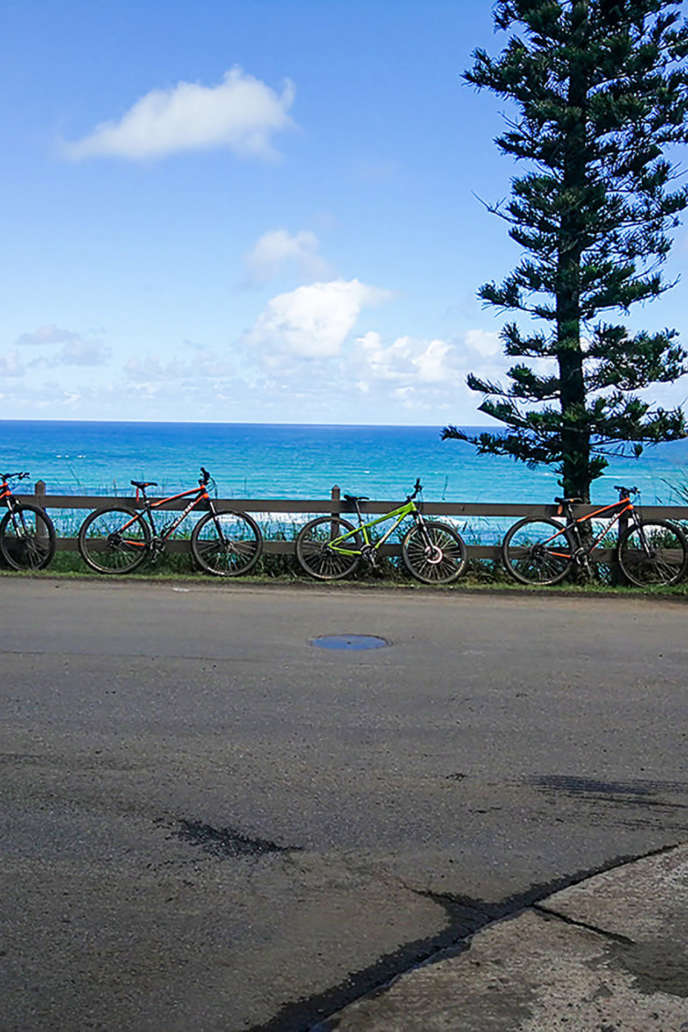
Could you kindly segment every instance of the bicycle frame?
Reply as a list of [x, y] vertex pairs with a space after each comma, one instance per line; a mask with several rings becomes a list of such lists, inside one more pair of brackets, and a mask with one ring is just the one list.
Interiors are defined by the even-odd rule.
[[[122, 526], [119, 531], [120, 534], [124, 533], [128, 528], [135, 524], [139, 516], [147, 516], [155, 539], [165, 541], [170, 537], [189, 514], [200, 503], [207, 502], [211, 512], [215, 513], [214, 507], [207, 489], [204, 485], [184, 492], [153, 501], [146, 498], [145, 489], [136, 488], [136, 501], [142, 494], [144, 503], [142, 511]], [[153, 517], [152, 512], [170, 502], [192, 496], [191, 501], [172, 522], [158, 533]], [[130, 544], [145, 548], [145, 542], [131, 541]]]
[[[617, 510], [603, 527], [601, 531], [589, 546], [585, 546], [585, 552], [589, 555], [615, 524], [626, 514], [635, 514], [635, 509], [629, 497], [626, 497], [578, 518], [574, 517], [570, 506], [566, 506], [569, 512], [565, 513], [567, 521], [563, 527], [549, 538], [542, 542], [542, 546], [547, 546], [558, 537], [568, 531], [573, 531], [579, 549], [583, 549], [580, 533], [580, 526], [585, 523], [611, 510]], [[551, 554], [558, 558], [568, 558], [568, 553], [564, 554], [550, 550]], [[561, 504], [557, 515], [564, 515]], [[645, 545], [644, 537], [641, 530], [641, 536]], [[638, 524], [640, 528], [643, 524]]]
[[[0, 502], [4, 502], [12, 517], [12, 521], [16, 529], [17, 514], [16, 507], [18, 505], [7, 480], [3, 480], [0, 484]], [[20, 508], [19, 515], [24, 532], [26, 529], [26, 525], [23, 514]]]
[[[413, 499], [400, 507], [372, 520], [363, 523], [360, 512], [357, 506], [357, 513], [359, 521], [359, 525], [351, 531], [337, 537], [328, 543], [331, 549], [340, 554], [350, 556], [361, 556], [362, 548], [343, 548], [341, 543], [362, 532], [364, 543], [363, 548], [377, 550], [385, 543], [408, 515], [413, 515], [415, 519], [422, 519], [421, 514]], [[389, 520], [395, 521], [382, 537], [373, 543], [368, 534], [368, 529]]]

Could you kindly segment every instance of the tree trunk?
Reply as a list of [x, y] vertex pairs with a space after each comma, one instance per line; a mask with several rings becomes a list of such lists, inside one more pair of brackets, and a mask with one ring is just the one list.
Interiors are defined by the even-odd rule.
[[[590, 434], [586, 418], [586, 400], [580, 332], [581, 318], [580, 278], [585, 229], [576, 200], [586, 184], [586, 113], [588, 82], [579, 58], [573, 58], [570, 67], [568, 90], [568, 106], [579, 112], [566, 136], [563, 173], [563, 187], [574, 199], [562, 214], [559, 237], [556, 297], [557, 349], [560, 381], [560, 402], [564, 425], [561, 432], [563, 484], [565, 496], [579, 496], [588, 503], [590, 499]], [[578, 25], [572, 27], [580, 45], [584, 43], [588, 21], [587, 3], [580, 3]]]

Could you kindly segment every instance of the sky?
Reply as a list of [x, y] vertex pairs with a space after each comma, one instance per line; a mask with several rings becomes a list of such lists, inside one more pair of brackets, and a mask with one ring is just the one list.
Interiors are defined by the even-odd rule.
[[[492, 31], [491, 5], [483, 0], [250, 0], [171, 0], [162, 7], [147, 0], [5, 0], [0, 13], [0, 130], [5, 143], [0, 169], [1, 268], [0, 391], [3, 418], [94, 419], [393, 424], [485, 423], [478, 396], [464, 385], [468, 370], [494, 379], [506, 368], [497, 335], [504, 320], [476, 299], [478, 285], [507, 273], [519, 255], [500, 222], [481, 203], [506, 197], [515, 168], [493, 145], [503, 123], [499, 99], [476, 92], [460, 80], [478, 45], [496, 54], [504, 39]], [[680, 285], [634, 318], [645, 328], [685, 327], [685, 285]], [[679, 276], [688, 267], [688, 232], [680, 229], [666, 273]], [[679, 403], [688, 395], [684, 380], [658, 393], [659, 401]]]

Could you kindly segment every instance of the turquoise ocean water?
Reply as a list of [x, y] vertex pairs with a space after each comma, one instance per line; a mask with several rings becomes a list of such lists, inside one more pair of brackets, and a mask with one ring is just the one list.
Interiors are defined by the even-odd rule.
[[[556, 475], [548, 469], [531, 470], [508, 459], [477, 455], [467, 443], [440, 440], [439, 427], [409, 427], [258, 424], [221, 424], [36, 421], [1, 421], [0, 426], [0, 470], [28, 469], [33, 479], [44, 479], [50, 493], [127, 493], [130, 478], [157, 480], [164, 492], [193, 487], [201, 464], [215, 476], [220, 497], [318, 498], [327, 496], [335, 483], [344, 491], [386, 500], [401, 498], [411, 489], [417, 475], [424, 483], [426, 500], [549, 502], [559, 491]], [[688, 474], [688, 440], [647, 449], [639, 460], [614, 458], [604, 477], [593, 484], [593, 501], [613, 501], [615, 482], [640, 486], [644, 504], [667, 504], [678, 500], [666, 482], [676, 482]]]

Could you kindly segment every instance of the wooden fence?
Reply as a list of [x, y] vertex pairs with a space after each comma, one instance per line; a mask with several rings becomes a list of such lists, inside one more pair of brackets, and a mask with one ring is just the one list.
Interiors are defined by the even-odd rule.
[[[469, 559], [500, 559], [500, 548], [495, 545], [470, 544], [471, 518], [510, 518], [514, 521], [525, 516], [554, 516], [558, 510], [556, 505], [503, 502], [488, 503], [452, 502], [425, 502], [422, 506], [423, 513], [430, 517], [450, 517], [466, 521], [467, 529], [458, 528], [467, 540]], [[235, 509], [252, 513], [287, 514], [295, 513], [312, 514], [350, 514], [356, 511], [354, 506], [341, 498], [340, 487], [334, 486], [328, 499], [276, 499], [230, 498], [216, 499], [218, 510]], [[23, 500], [36, 503], [49, 510], [85, 510], [84, 518], [88, 511], [108, 505], [125, 505], [139, 510], [144, 504], [134, 497], [122, 496], [57, 495], [49, 494], [43, 481], [37, 481], [33, 495], [20, 495]], [[645, 519], [661, 518], [688, 522], [688, 506], [643, 506], [640, 511]], [[360, 503], [361, 512], [371, 516], [385, 513], [399, 507], [404, 501], [371, 500]], [[294, 540], [264, 540], [265, 554], [293, 555], [295, 551]], [[76, 552], [76, 537], [62, 537], [57, 540], [57, 549]], [[181, 510], [188, 504], [188, 499], [178, 499], [160, 507], [157, 512]], [[188, 550], [188, 541], [172, 540], [167, 543], [168, 550], [181, 552]], [[400, 547], [397, 542], [384, 545], [382, 551], [385, 555], [400, 555]], [[576, 508], [576, 515], [583, 515], [599, 509], [600, 505], [581, 505]]]

